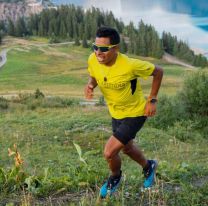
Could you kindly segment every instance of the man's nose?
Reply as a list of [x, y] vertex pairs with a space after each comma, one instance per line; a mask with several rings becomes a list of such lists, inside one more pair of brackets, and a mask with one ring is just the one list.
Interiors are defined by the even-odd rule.
[[102, 53], [98, 47], [98, 50], [96, 52], [97, 54], [101, 54]]

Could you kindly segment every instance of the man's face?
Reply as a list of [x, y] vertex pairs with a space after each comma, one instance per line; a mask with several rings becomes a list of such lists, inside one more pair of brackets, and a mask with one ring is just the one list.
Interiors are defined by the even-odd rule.
[[[118, 46], [117, 46], [110, 48], [109, 51], [103, 52], [101, 52], [99, 48], [97, 51], [95, 49], [95, 54], [99, 63], [102, 64], [108, 65], [110, 66], [115, 62], [117, 55], [118, 50]], [[95, 41], [95, 44], [99, 46], [108, 46], [112, 45], [110, 43], [110, 39], [107, 37], [97, 37]]]

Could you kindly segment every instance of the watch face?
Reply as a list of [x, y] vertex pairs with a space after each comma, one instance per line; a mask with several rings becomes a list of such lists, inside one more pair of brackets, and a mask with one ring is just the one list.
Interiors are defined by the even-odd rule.
[[151, 99], [150, 102], [152, 103], [156, 103], [157, 101], [157, 99]]

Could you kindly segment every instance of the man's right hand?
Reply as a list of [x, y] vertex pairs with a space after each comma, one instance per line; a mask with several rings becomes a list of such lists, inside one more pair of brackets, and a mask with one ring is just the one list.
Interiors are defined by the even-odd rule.
[[85, 95], [85, 98], [90, 100], [91, 99], [93, 98], [93, 92], [94, 88], [92, 84], [87, 84], [85, 87], [84, 91]]

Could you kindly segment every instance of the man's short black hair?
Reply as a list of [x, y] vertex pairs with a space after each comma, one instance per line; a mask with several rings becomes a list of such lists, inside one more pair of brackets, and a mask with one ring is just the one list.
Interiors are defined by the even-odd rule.
[[111, 45], [115, 45], [120, 43], [120, 38], [119, 34], [116, 29], [109, 27], [103, 27], [105, 26], [101, 27], [98, 29], [96, 33], [96, 37], [108, 37], [110, 39], [110, 43]]

